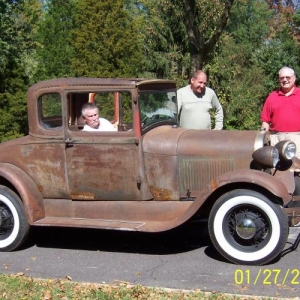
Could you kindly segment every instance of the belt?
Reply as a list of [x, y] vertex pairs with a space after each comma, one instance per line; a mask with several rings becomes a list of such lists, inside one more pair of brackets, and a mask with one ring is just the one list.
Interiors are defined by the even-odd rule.
[[279, 133], [286, 134], [295, 134], [299, 135], [300, 133], [300, 131], [290, 132], [280, 131], [270, 130], [270, 132], [269, 130], [270, 134], [275, 134]]

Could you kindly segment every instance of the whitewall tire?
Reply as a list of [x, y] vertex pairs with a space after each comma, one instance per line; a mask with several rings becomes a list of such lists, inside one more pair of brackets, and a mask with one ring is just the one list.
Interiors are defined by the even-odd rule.
[[10, 189], [4, 186], [0, 186], [0, 251], [11, 251], [15, 249], [21, 245], [25, 240], [28, 234], [30, 226], [27, 221], [24, 211], [23, 204], [17, 194]]
[[275, 259], [282, 251], [287, 241], [289, 230], [288, 219], [286, 214], [281, 206], [272, 202], [265, 196], [257, 192], [250, 190], [241, 190], [232, 191], [220, 197], [214, 205], [211, 211], [208, 224], [210, 236], [213, 244], [218, 251], [226, 258], [230, 261], [237, 264], [254, 265], [263, 265]]

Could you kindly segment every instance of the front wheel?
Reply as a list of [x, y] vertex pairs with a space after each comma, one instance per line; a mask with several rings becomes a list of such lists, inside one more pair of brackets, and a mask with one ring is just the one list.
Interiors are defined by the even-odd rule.
[[215, 247], [225, 258], [234, 263], [248, 265], [263, 265], [275, 259], [282, 251], [287, 241], [289, 232], [288, 218], [282, 207], [273, 203], [265, 196], [257, 192], [249, 190], [235, 190], [223, 195], [217, 200], [212, 209], [209, 217], [208, 226], [209, 232], [212, 242]]
[[18, 195], [11, 190], [4, 186], [0, 186], [0, 251], [11, 251], [15, 249], [21, 245], [25, 240], [28, 234], [30, 227], [28, 223], [24, 212], [23, 205]]

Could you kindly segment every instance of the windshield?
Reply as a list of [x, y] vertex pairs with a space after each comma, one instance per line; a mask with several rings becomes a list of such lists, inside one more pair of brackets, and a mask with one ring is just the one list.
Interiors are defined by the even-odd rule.
[[174, 91], [170, 92], [164, 91], [158, 91], [154, 92], [152, 91], [150, 92], [144, 92], [140, 94], [140, 99], [139, 99], [141, 115], [141, 125], [142, 129], [150, 126], [152, 127], [159, 123], [159, 124], [166, 123], [168, 124], [173, 123], [177, 123], [177, 109], [176, 94]]

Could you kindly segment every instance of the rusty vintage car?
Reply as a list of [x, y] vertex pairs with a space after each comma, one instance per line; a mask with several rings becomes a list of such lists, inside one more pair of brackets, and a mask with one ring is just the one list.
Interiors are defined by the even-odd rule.
[[[152, 232], [168, 231], [196, 217], [206, 220], [213, 245], [226, 259], [237, 264], [260, 265], [268, 263], [280, 255], [287, 242], [289, 227], [300, 221], [299, 212], [300, 187], [299, 172], [300, 163], [295, 157], [295, 144], [289, 141], [283, 141], [274, 146], [270, 146], [268, 133], [262, 131], [208, 130], [189, 130], [178, 127], [175, 81], [166, 80], [76, 78], [47, 80], [36, 84], [28, 89], [28, 107], [29, 135], [0, 144], [0, 251], [11, 251], [18, 248], [26, 239], [31, 226], [79, 227]], [[97, 103], [101, 116], [118, 125], [118, 131], [104, 132], [87, 132], [82, 130], [81, 106], [88, 101]]]

